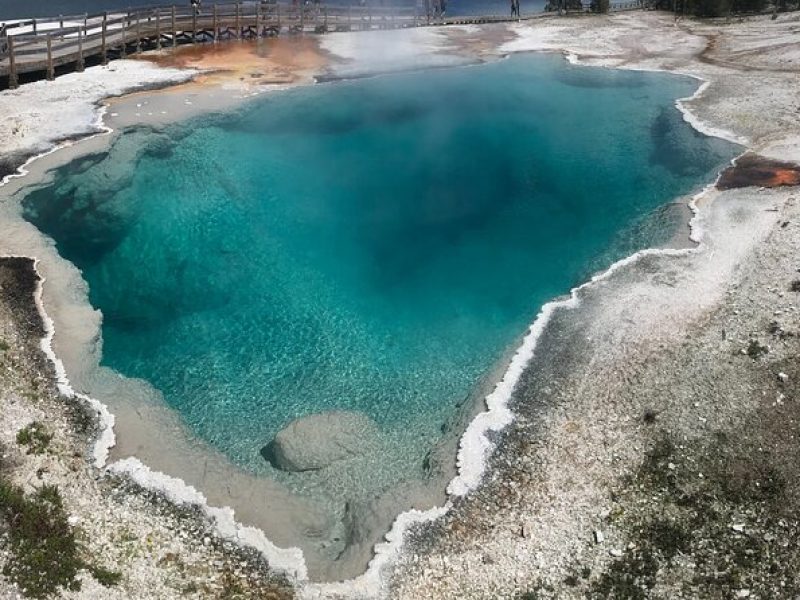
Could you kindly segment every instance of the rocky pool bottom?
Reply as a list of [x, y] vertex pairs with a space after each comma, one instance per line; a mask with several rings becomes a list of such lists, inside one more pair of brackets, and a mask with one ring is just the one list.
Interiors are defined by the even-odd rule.
[[[362, 571], [373, 545], [399, 510], [440, 499], [446, 473], [452, 472], [453, 444], [482, 382], [491, 382], [542, 303], [637, 248], [670, 240], [680, 223], [669, 203], [696, 190], [736, 153], [734, 146], [698, 135], [685, 124], [672, 102], [693, 92], [696, 82], [683, 78], [570, 67], [555, 57], [519, 57], [493, 65], [402, 75], [295, 90], [256, 101], [236, 113], [156, 131], [141, 129], [124, 132], [107, 152], [85, 157], [54, 172], [50, 183], [27, 193], [24, 216], [55, 239], [60, 253], [79, 267], [90, 288], [90, 302], [103, 312], [103, 368], [70, 374], [77, 384], [110, 405], [118, 418], [118, 456], [135, 455], [152, 467], [197, 485], [213, 503], [232, 505], [242, 521], [260, 526], [276, 543], [300, 545], [315, 577], [336, 579]], [[297, 418], [332, 411], [349, 411], [368, 419], [380, 446], [329, 466], [298, 470], [274, 469], [270, 441]], [[136, 380], [120, 379], [106, 366]]]

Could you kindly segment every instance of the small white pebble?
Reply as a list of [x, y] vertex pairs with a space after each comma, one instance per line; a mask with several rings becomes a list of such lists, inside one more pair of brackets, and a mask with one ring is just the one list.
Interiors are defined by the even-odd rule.
[[594, 533], [594, 538], [596, 543], [601, 545], [604, 541], [604, 536], [603, 532], [599, 530], [595, 530]]

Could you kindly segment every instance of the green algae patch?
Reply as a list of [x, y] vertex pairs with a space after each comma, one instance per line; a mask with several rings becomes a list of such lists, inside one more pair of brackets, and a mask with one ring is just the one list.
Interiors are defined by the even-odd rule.
[[27, 447], [27, 454], [42, 454], [47, 451], [53, 438], [53, 434], [48, 432], [43, 424], [37, 421], [35, 421], [20, 430], [16, 436], [16, 440], [19, 445]]
[[81, 585], [78, 573], [86, 568], [102, 585], [114, 585], [120, 581], [121, 574], [96, 566], [85, 559], [81, 548], [69, 523], [60, 492], [56, 486], [44, 485], [32, 494], [25, 494], [21, 488], [4, 479], [0, 479], [0, 516], [10, 556], [1, 573], [17, 586], [24, 596], [30, 598], [52, 598], [62, 590], [79, 590]]

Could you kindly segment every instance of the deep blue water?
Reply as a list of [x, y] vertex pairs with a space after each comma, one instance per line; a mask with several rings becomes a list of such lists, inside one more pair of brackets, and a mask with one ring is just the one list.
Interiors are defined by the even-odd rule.
[[[182, 2], [171, 2], [163, 0], [42, 0], [0, 0], [0, 21], [7, 19], [43, 17], [51, 17], [59, 15], [77, 15], [86, 13], [93, 14], [105, 11], [124, 10], [132, 7], [182, 4]], [[476, 15], [499, 14], [504, 15], [510, 12], [510, 1], [502, 0], [448, 0], [447, 15]], [[545, 0], [521, 0], [520, 7], [523, 14], [541, 12], [545, 4]], [[386, 0], [385, 2], [377, 1], [371, 3], [376, 6], [386, 6], [394, 4], [407, 5], [411, 0]], [[344, 4], [358, 4], [357, 0], [322, 0], [331, 5]], [[212, 4], [211, 0], [205, 0], [205, 4]], [[189, 4], [188, 0], [184, 3]]]
[[675, 216], [663, 206], [697, 189], [736, 153], [735, 146], [695, 133], [672, 104], [697, 88], [694, 80], [660, 74], [573, 67], [556, 56], [520, 56], [481, 66], [401, 74], [311, 87], [266, 95], [230, 115], [195, 120], [158, 132], [140, 129], [125, 132], [109, 152], [82, 159], [56, 171], [53, 184], [31, 192], [24, 201], [25, 217], [54, 238], [62, 255], [80, 267], [90, 287], [92, 304], [103, 311], [104, 365], [151, 382], [194, 431], [247, 470], [285, 478], [302, 489], [305, 476], [276, 474], [258, 453], [277, 431], [298, 416], [335, 408], [363, 411], [379, 424], [391, 447], [360, 485], [369, 493], [408, 477], [421, 477], [425, 455], [466, 397], [525, 330], [543, 304], [634, 249], [672, 237]]

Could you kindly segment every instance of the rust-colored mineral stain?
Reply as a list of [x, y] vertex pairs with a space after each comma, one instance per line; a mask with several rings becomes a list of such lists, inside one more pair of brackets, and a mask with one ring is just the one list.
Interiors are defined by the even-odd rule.
[[193, 85], [212, 85], [235, 81], [245, 82], [251, 85], [280, 84], [291, 84], [310, 79], [327, 64], [328, 58], [320, 48], [316, 38], [286, 37], [234, 43], [207, 44], [183, 47], [141, 57], [162, 66], [183, 68], [190, 67], [208, 71], [194, 80]]
[[792, 186], [800, 185], [800, 165], [788, 162], [779, 161], [766, 158], [753, 154], [747, 154], [737, 160], [734, 166], [727, 168], [721, 175], [717, 184], [718, 189], [724, 190], [751, 186], [762, 187], [769, 187]]

